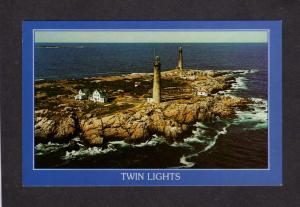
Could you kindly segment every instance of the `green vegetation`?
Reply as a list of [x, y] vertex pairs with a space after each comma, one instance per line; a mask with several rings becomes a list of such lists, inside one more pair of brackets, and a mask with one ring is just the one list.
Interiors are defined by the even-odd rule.
[[80, 80], [71, 80], [67, 83], [72, 84], [72, 88], [76, 89], [78, 91], [80, 89], [89, 89], [92, 93], [92, 90], [101, 89], [103, 89], [104, 88], [102, 84], [100, 83], [93, 82], [89, 80], [82, 79]]
[[85, 110], [89, 111], [93, 111], [92, 110], [101, 108], [105, 105], [103, 103], [93, 102], [88, 102], [85, 107]]
[[186, 83], [184, 81], [176, 79], [162, 79], [161, 82], [161, 86], [162, 88], [171, 87], [182, 87], [186, 86]]
[[[133, 95], [139, 96], [144, 94], [148, 92], [152, 87], [152, 82], [148, 81], [145, 81], [145, 79], [139, 78], [133, 78], [135, 79], [130, 79], [111, 81], [107, 81], [101, 82], [106, 88], [106, 89], [111, 91], [115, 91], [120, 90], [118, 89], [124, 90], [125, 93], [129, 93]], [[135, 87], [135, 82], [140, 82], [141, 84], [137, 87]]]
[[103, 112], [102, 114], [108, 114], [113, 113], [117, 111], [128, 109], [134, 107], [134, 105], [133, 104], [125, 103], [121, 105], [113, 104], [108, 107], [108, 110]]
[[35, 110], [44, 109], [52, 109], [56, 107], [58, 105], [56, 100], [48, 100], [44, 98], [38, 98], [40, 99], [35, 99], [35, 105], [34, 103], [35, 109]]
[[[47, 109], [59, 112], [68, 107], [80, 114], [86, 114], [88, 113], [96, 115], [111, 114], [120, 111], [129, 109], [142, 102], [146, 102], [146, 98], [152, 97], [153, 75], [148, 75], [134, 77], [130, 76], [118, 77], [110, 77], [98, 79], [93, 78], [85, 79], [52, 80], [43, 80], [35, 83], [35, 110], [43, 109]], [[170, 79], [161, 78], [162, 93], [164, 93], [164, 100], [172, 100], [178, 97], [178, 93], [182, 94], [179, 98], [183, 98], [184, 93], [177, 88], [183, 88], [187, 86], [186, 81], [176, 78], [168, 78]], [[95, 90], [107, 90], [108, 102], [106, 103], [93, 102], [89, 100], [75, 100], [74, 97], [80, 88], [83, 92], [86, 88], [89, 92], [89, 96]], [[163, 89], [169, 87], [171, 88], [165, 90]]]
[[57, 85], [51, 84], [51, 86], [47, 86], [41, 87], [39, 88], [35, 87], [35, 91], [36, 95], [38, 93], [43, 93], [47, 94], [48, 97], [51, 97], [59, 95], [64, 95], [70, 93], [70, 91], [65, 90], [65, 88], [61, 86]]

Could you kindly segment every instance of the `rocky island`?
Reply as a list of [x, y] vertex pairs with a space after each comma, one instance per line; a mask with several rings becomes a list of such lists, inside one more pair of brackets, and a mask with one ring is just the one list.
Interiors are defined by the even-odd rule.
[[[250, 100], [219, 93], [228, 89], [236, 81], [231, 72], [214, 70], [197, 70], [177, 68], [160, 73], [160, 103], [151, 102], [153, 90], [153, 73], [139, 73], [114, 76], [94, 77], [80, 79], [62, 80], [44, 80], [35, 82], [35, 142], [67, 142], [76, 136], [80, 137], [86, 145], [102, 145], [112, 140], [123, 140], [129, 143], [136, 143], [146, 141], [154, 134], [163, 136], [170, 142], [182, 140], [191, 130], [197, 121], [212, 122], [217, 119], [227, 119], [235, 117], [235, 107], [246, 107]], [[108, 95], [108, 100], [104, 103], [94, 102], [90, 100], [75, 100], [74, 96], [79, 90], [85, 88], [91, 90], [99, 89], [105, 90]]]

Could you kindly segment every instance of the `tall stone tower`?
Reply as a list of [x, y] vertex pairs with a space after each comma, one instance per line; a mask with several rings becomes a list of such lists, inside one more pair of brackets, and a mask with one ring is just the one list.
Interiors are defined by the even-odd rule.
[[161, 82], [161, 76], [160, 71], [161, 65], [159, 56], [156, 56], [153, 64], [154, 66], [154, 70], [153, 87], [153, 102], [156, 103], [160, 103], [161, 99], [161, 90], [160, 86]]
[[183, 70], [183, 56], [182, 51], [183, 53], [182, 48], [183, 47], [179, 47], [178, 51], [179, 53], [178, 59], [178, 63], [177, 68], [181, 70]]

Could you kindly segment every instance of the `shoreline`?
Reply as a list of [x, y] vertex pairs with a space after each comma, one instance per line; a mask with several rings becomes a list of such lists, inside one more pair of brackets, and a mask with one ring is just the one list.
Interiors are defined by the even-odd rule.
[[[143, 75], [152, 74], [152, 72], [136, 72], [132, 73], [126, 72], [108, 72], [106, 73], [98, 73], [98, 75], [89, 75], [87, 74], [83, 76], [79, 77], [59, 78], [60, 79], [45, 77], [35, 77], [34, 82], [47, 81], [45, 82], [58, 81], [68, 81], [86, 79], [100, 79], [104, 77], [123, 76], [132, 75], [130, 74], [137, 75]], [[248, 69], [217, 69], [221, 67], [213, 67], [212, 69], [198, 68], [184, 69], [187, 70], [193, 70], [206, 72], [209, 71], [215, 71], [229, 73], [237, 74], [242, 73], [242, 74], [246, 72], [250, 73], [254, 73], [260, 70], [256, 69], [252, 69], [254, 68]], [[171, 71], [169, 70], [165, 70], [160, 72], [163, 72], [161, 73]], [[170, 69], [173, 70], [175, 69]]]
[[[37, 104], [35, 108], [35, 140], [36, 144], [50, 141], [57, 142], [68, 142], [73, 138], [77, 136], [87, 145], [102, 145], [107, 142], [113, 140], [123, 140], [129, 143], [141, 143], [150, 137], [155, 134], [164, 136], [170, 142], [179, 141], [185, 139], [184, 134], [192, 130], [194, 124], [199, 121], [206, 122], [211, 122], [217, 119], [229, 119], [235, 117], [235, 107], [246, 107], [251, 101], [243, 98], [228, 96], [224, 91], [230, 89], [237, 79], [231, 75], [241, 73], [252, 72], [248, 70], [239, 70], [235, 71], [225, 70], [186, 70], [183, 74], [178, 72], [178, 70], [162, 71], [162, 93], [163, 101], [160, 105], [154, 104], [146, 103], [146, 96], [150, 96], [149, 88], [152, 83], [152, 77], [151, 73], [133, 73], [125, 75], [83, 78], [76, 80], [64, 80], [35, 82], [35, 86], [36, 92], [35, 96]], [[109, 93], [109, 97], [112, 100], [106, 104], [96, 104], [95, 108], [90, 110], [86, 109], [85, 106], [91, 104], [88, 100], [77, 102], [71, 99], [72, 94], [81, 86], [96, 87], [106, 87]], [[198, 96], [193, 93], [200, 88], [208, 92], [210, 96]], [[139, 88], [132, 87], [132, 84], [141, 80], [143, 87]], [[127, 86], [120, 94], [116, 93], [117, 88], [124, 85]], [[53, 94], [47, 93], [47, 89], [53, 89]], [[52, 103], [52, 106], [45, 104], [47, 102]], [[225, 94], [217, 94], [222, 91]]]

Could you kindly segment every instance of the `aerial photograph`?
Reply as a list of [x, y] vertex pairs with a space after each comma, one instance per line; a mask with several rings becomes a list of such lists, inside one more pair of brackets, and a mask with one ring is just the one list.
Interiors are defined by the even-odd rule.
[[35, 30], [34, 35], [34, 159], [34, 168], [39, 169], [264, 169], [268, 167], [268, 32], [261, 30], [219, 30], [104, 30]]

